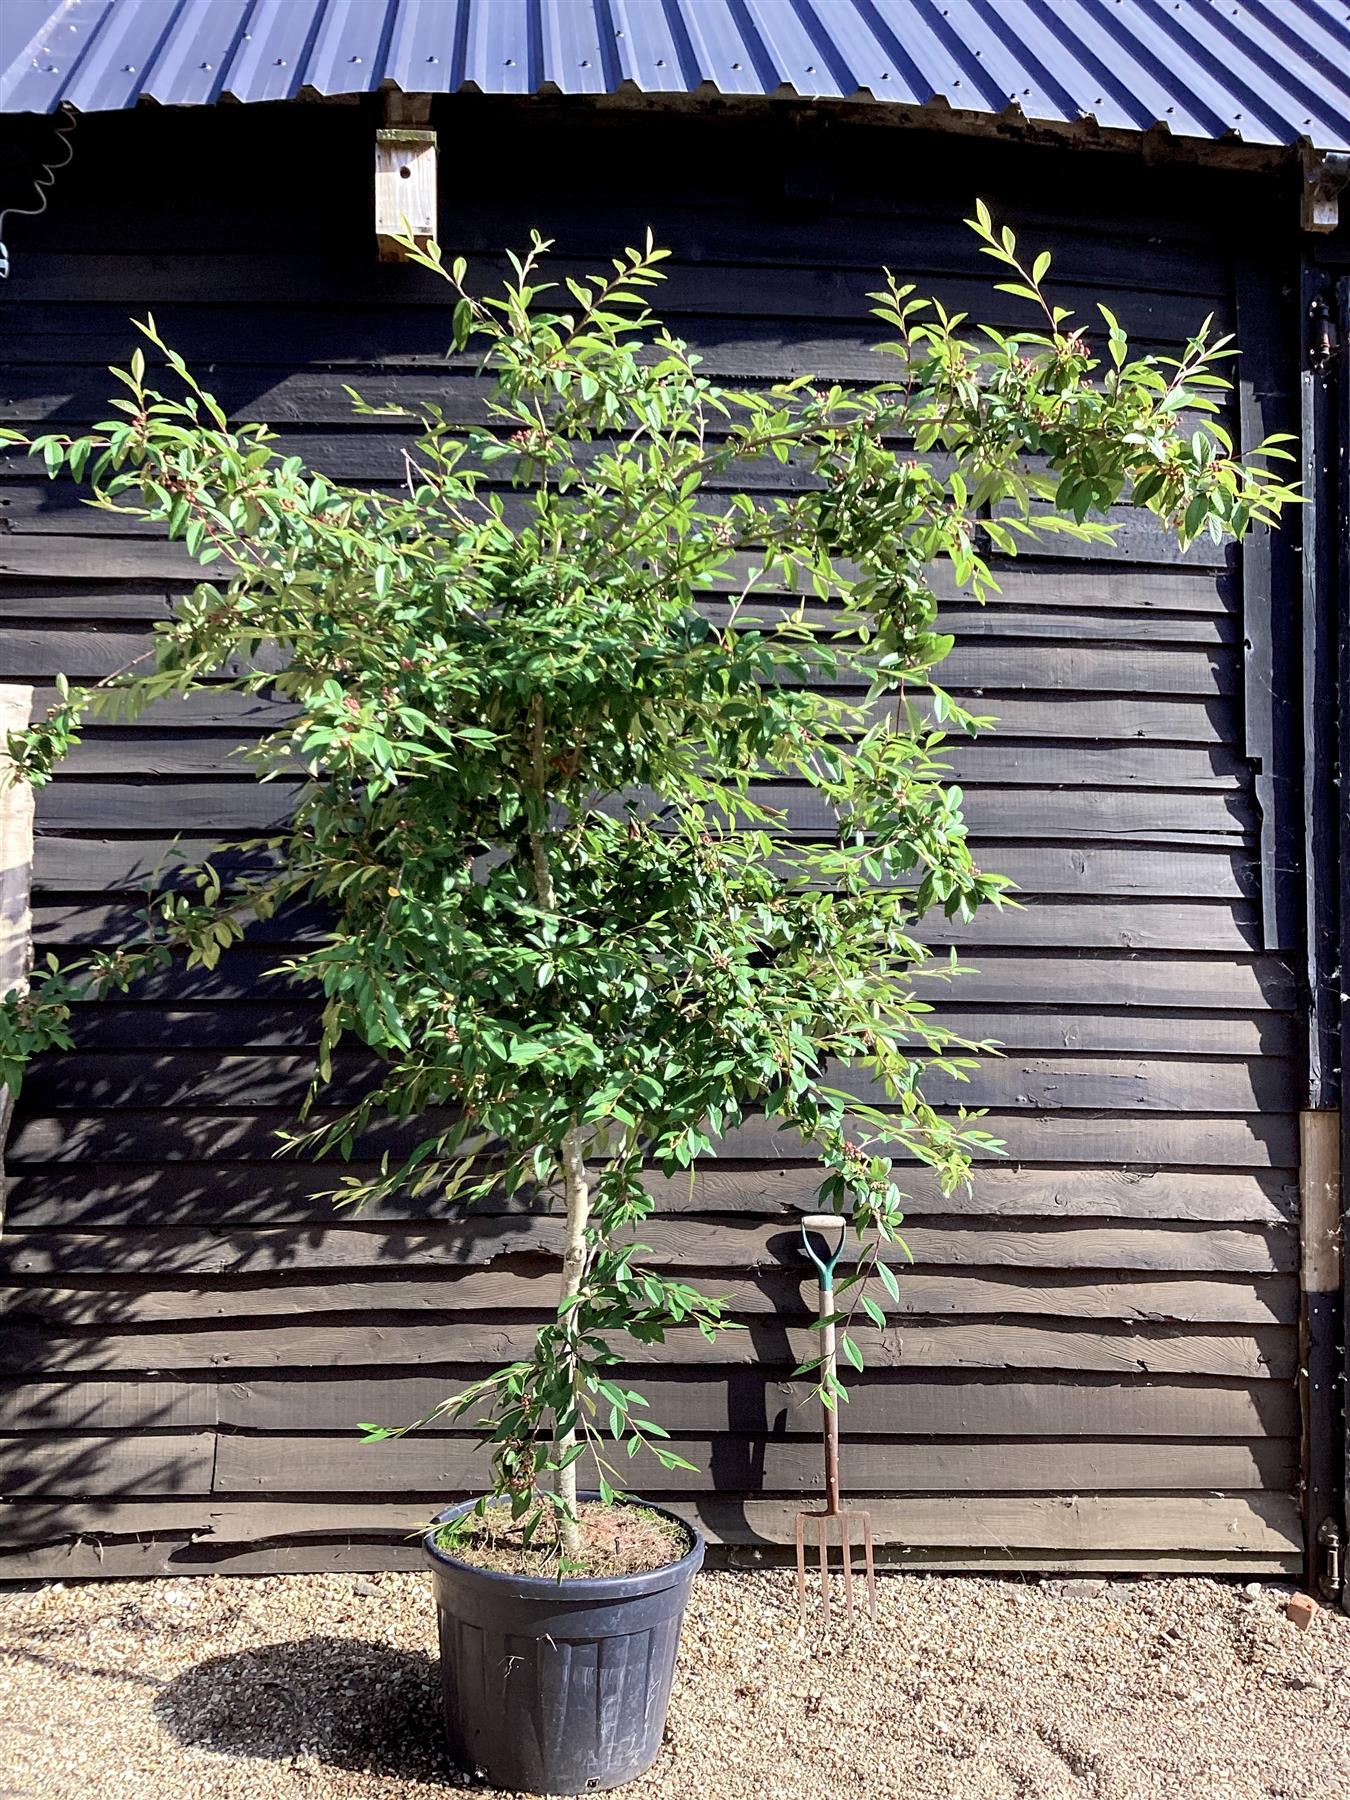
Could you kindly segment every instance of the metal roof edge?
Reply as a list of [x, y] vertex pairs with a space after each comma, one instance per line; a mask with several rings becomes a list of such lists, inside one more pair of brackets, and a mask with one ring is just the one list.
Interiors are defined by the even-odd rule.
[[881, 115], [904, 109], [998, 117], [1014, 103], [1030, 121], [1072, 129], [1086, 115], [1129, 137], [1166, 124], [1183, 139], [1291, 148], [1305, 137], [1323, 151], [1350, 151], [1350, 11], [1345, 0], [1017, 0], [922, 0], [534, 0], [528, 6], [481, 0], [183, 0], [3, 0], [9, 29], [0, 60], [0, 112], [48, 114], [70, 100], [84, 113], [130, 109], [150, 95], [167, 105], [287, 101], [307, 87], [325, 99], [373, 92], [392, 76], [399, 89], [417, 93], [423, 69], [430, 92], [602, 98], [629, 88], [665, 108], [704, 94], [761, 105], [789, 92], [811, 105], [868, 105]]

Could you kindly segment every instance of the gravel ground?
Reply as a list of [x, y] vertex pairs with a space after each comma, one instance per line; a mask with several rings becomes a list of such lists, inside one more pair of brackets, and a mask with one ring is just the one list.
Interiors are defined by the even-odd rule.
[[[1350, 1618], [1321, 1610], [1304, 1632], [1283, 1616], [1289, 1589], [1194, 1580], [1111, 1584], [898, 1576], [881, 1580], [881, 1622], [820, 1635], [800, 1628], [790, 1576], [718, 1574], [700, 1577], [686, 1631], [667, 1741], [652, 1773], [627, 1791], [640, 1800], [1061, 1800], [1345, 1800], [1350, 1793]], [[0, 1591], [0, 1795], [6, 1800], [428, 1800], [469, 1783], [446, 1763], [439, 1744], [431, 1595], [421, 1576], [205, 1578]]]

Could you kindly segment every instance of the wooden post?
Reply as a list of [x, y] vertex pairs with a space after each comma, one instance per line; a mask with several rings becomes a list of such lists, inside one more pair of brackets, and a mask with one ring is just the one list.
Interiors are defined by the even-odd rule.
[[[0, 787], [0, 997], [25, 983], [31, 964], [31, 921], [30, 898], [33, 839], [33, 789], [25, 782]], [[9, 731], [23, 727], [29, 722], [32, 692], [28, 686], [0, 685], [0, 748]], [[0, 1220], [3, 1216], [3, 1152], [11, 1105], [8, 1090], [0, 1086]]]
[[1319, 1533], [1329, 1518], [1340, 1530], [1341, 1431], [1339, 1324], [1341, 1276], [1340, 1109], [1306, 1110], [1300, 1116], [1301, 1257], [1300, 1382], [1304, 1430], [1304, 1514], [1311, 1587], [1318, 1586]]

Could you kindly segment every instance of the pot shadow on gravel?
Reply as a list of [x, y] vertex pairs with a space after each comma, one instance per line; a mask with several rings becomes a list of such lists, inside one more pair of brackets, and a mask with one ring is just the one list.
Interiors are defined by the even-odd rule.
[[318, 1636], [212, 1658], [169, 1682], [154, 1703], [155, 1718], [184, 1746], [222, 1755], [287, 1762], [297, 1757], [366, 1774], [434, 1782], [455, 1781], [457, 1772], [444, 1747], [437, 1663], [429, 1653], [400, 1650], [368, 1640]]

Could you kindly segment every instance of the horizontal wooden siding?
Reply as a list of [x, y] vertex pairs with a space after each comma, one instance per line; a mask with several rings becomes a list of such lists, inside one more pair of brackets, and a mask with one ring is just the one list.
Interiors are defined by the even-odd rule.
[[[870, 1505], [888, 1554], [916, 1566], [1297, 1568], [1297, 992], [1263, 914], [1258, 803], [1245, 733], [1243, 597], [1237, 560], [1202, 547], [1182, 559], [1150, 520], [1125, 515], [1117, 548], [1021, 558], [985, 610], [952, 596], [949, 684], [1001, 720], [997, 736], [952, 751], [982, 862], [1016, 879], [1025, 909], [929, 932], [977, 966], [945, 1003], [959, 1029], [1006, 1045], [952, 1101], [988, 1106], [1009, 1157], [980, 1166], [972, 1195], [941, 1198], [914, 1172], [911, 1239], [917, 1259], [845, 1416], [845, 1482]], [[375, 1220], [339, 1221], [321, 1197], [330, 1172], [273, 1160], [274, 1134], [305, 1087], [315, 1010], [270, 974], [299, 918], [260, 931], [217, 972], [167, 975], [79, 1019], [77, 1049], [32, 1071], [10, 1141], [0, 1352], [1, 1575], [372, 1567], [408, 1562], [407, 1526], [478, 1479], [483, 1464], [453, 1433], [362, 1449], [355, 1420], [403, 1421], [526, 1342], [551, 1292], [557, 1222], [502, 1210], [447, 1222], [412, 1202]], [[634, 240], [649, 222], [676, 254], [660, 306], [717, 377], [757, 382], [809, 370], [848, 382], [874, 373], [867, 294], [885, 262], [985, 319], [1029, 323], [1021, 302], [993, 293], [961, 221], [978, 192], [1055, 259], [1063, 298], [1089, 315], [1105, 300], [1144, 342], [1172, 347], [1209, 312], [1232, 323], [1235, 189], [1059, 153], [920, 141], [881, 127], [818, 135], [781, 126], [463, 101], [445, 111], [446, 241], [489, 258], [539, 225], [570, 269]], [[19, 224], [4, 308], [0, 420], [65, 429], [100, 418], [135, 315], [149, 311], [239, 417], [271, 420], [294, 452], [352, 481], [400, 482], [404, 436], [393, 421], [352, 416], [346, 383], [372, 401], [433, 402], [464, 423], [482, 415], [465, 360], [443, 363], [447, 311], [429, 277], [375, 263], [369, 218], [369, 115], [361, 108], [269, 108], [86, 121], [81, 155], [39, 228]], [[689, 1186], [655, 1177], [654, 1256], [726, 1293], [748, 1329], [711, 1346], [692, 1335], [633, 1353], [633, 1373], [702, 1473], [638, 1475], [730, 1546], [779, 1546], [820, 1478], [814, 1412], [788, 1374], [806, 1345], [810, 1300], [788, 1227], [816, 1179], [800, 1149], [751, 1120]], [[270, 717], [268, 702], [224, 693], [91, 733], [39, 804], [33, 919], [39, 950], [66, 955], [134, 933], [139, 886], [168, 862], [265, 828], [286, 802], [228, 759]], [[190, 570], [182, 559], [10, 454], [0, 456], [0, 672], [48, 697], [56, 672], [97, 679], [133, 658]], [[275, 173], [293, 156], [326, 174], [298, 217]], [[820, 828], [806, 792], [776, 792], [792, 832]], [[124, 174], [154, 157], [155, 204]], [[367, 1154], [407, 1137], [390, 1126], [373, 1133]]]

